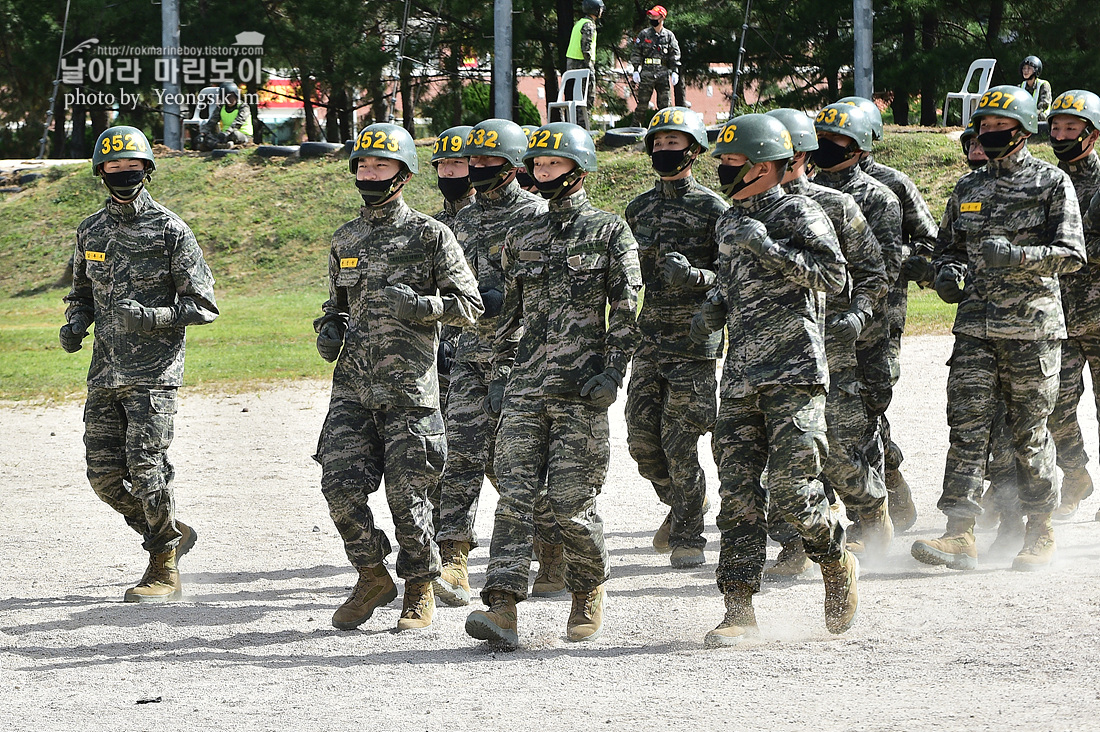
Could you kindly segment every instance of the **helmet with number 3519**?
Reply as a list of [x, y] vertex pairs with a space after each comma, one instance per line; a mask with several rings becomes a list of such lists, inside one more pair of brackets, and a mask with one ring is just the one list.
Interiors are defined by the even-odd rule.
[[752, 164], [793, 158], [794, 152], [791, 135], [786, 126], [774, 116], [753, 113], [738, 116], [725, 125], [720, 132], [714, 148], [711, 153], [712, 157], [719, 157], [726, 154], [744, 154]]
[[413, 139], [405, 129], [397, 125], [385, 123], [376, 123], [366, 127], [359, 133], [349, 158], [349, 169], [354, 174], [357, 170], [359, 159], [373, 157], [397, 160], [405, 165], [409, 172], [414, 174], [418, 173], [418, 160]]
[[434, 164], [446, 159], [464, 158], [463, 148], [467, 136], [472, 128], [467, 125], [450, 127], [438, 135], [433, 150], [430, 162]]
[[1036, 103], [1032, 95], [1016, 86], [1008, 85], [1001, 85], [989, 89], [982, 95], [971, 118], [979, 118], [985, 116], [1000, 116], [1013, 119], [1019, 122], [1024, 130], [1035, 134], [1038, 130], [1038, 116]]
[[583, 172], [593, 172], [597, 171], [597, 161], [594, 143], [589, 133], [582, 127], [566, 122], [554, 122], [540, 127], [530, 135], [528, 147], [522, 159], [528, 168], [529, 172], [533, 172], [533, 161], [535, 157], [552, 156], [573, 160]]
[[101, 167], [103, 163], [116, 160], [129, 159], [140, 159], [146, 161], [146, 171], [150, 173], [156, 169], [151, 147], [144, 133], [136, 128], [129, 126], [117, 126], [106, 129], [97, 140], [92, 158], [93, 174], [99, 176], [102, 172]]

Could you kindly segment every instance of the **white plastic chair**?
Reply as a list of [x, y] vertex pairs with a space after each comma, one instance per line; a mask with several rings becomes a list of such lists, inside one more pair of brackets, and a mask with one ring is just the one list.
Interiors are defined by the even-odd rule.
[[[587, 108], [588, 87], [591, 82], [591, 72], [587, 69], [573, 69], [565, 72], [560, 79], [558, 100], [548, 104], [547, 115], [548, 119], [553, 119], [553, 109], [564, 109], [566, 121], [577, 125], [577, 107]], [[571, 84], [573, 93], [570, 99], [565, 98], [566, 90]]]
[[[962, 121], [962, 126], [966, 126], [982, 95], [988, 90], [996, 63], [995, 59], [984, 58], [973, 61], [969, 68], [962, 86], [958, 92], [952, 92], [947, 94], [943, 110], [943, 126], [946, 126], [948, 108], [951, 100], [958, 99], [962, 105], [961, 115]], [[969, 89], [975, 74], [980, 72], [976, 92], [970, 92]]]

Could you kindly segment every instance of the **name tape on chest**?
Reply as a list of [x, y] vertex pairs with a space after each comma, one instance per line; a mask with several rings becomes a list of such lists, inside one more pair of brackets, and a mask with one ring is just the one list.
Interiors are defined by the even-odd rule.
[[357, 268], [359, 261], [359, 257], [350, 257], [348, 258], [340, 258], [340, 269]]
[[980, 212], [982, 208], [982, 202], [967, 202], [960, 205], [960, 212], [964, 213], [973, 212]]
[[89, 251], [85, 251], [84, 257], [86, 261], [105, 262], [105, 252]]

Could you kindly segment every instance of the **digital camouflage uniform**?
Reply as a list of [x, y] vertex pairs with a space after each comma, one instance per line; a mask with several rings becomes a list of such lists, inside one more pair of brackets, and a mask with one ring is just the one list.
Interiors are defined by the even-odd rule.
[[[389, 539], [376, 525], [367, 500], [385, 478], [387, 500], [392, 514], [399, 547], [396, 573], [408, 582], [429, 582], [440, 574], [440, 558], [434, 541], [429, 492], [437, 483], [446, 458], [446, 440], [439, 405], [436, 359], [439, 325], [473, 325], [483, 309], [476, 282], [449, 228], [409, 207], [400, 197], [381, 206], [361, 208], [359, 217], [341, 226], [334, 234], [329, 259], [329, 299], [321, 306], [325, 314], [313, 323], [318, 332], [334, 320], [344, 331], [344, 344], [335, 368], [329, 409], [314, 458], [322, 465], [322, 490], [352, 566], [359, 568], [379, 565], [390, 552]], [[432, 301], [432, 318], [425, 322], [397, 319], [384, 288], [403, 283]]]
[[[472, 191], [470, 195], [456, 201], [444, 200], [444, 209], [436, 213], [433, 217], [453, 230], [455, 219], [459, 211], [473, 203], [474, 197]], [[440, 396], [440, 410], [445, 413], [450, 381], [450, 373], [449, 366], [445, 369], [440, 365], [438, 372], [438, 377]], [[457, 346], [457, 342], [461, 329], [453, 326], [442, 326], [440, 330], [440, 341], [449, 343], [452, 351]], [[432, 495], [433, 505], [437, 507], [433, 516], [438, 517], [438, 491]]]
[[[721, 509], [716, 522], [721, 533], [721, 552], [716, 575], [719, 589], [726, 595], [740, 582], [759, 592], [765, 560], [770, 499], [775, 505], [774, 512], [797, 527], [811, 560], [837, 562], [843, 554], [843, 530], [830, 510], [819, 476], [828, 454], [824, 408], [829, 380], [824, 337], [825, 292], [840, 293], [846, 282], [845, 263], [832, 226], [821, 207], [806, 197], [786, 194], [778, 187], [739, 202], [721, 217], [717, 230], [721, 255], [717, 284], [726, 302], [729, 343], [721, 383], [721, 400], [712, 445], [721, 483]], [[738, 220], [746, 216], [762, 221], [778, 248], [764, 259], [738, 244], [733, 235]], [[760, 481], [765, 465], [769, 469], [767, 490]]]
[[[67, 301], [66, 319], [71, 322], [75, 315], [95, 324], [93, 353], [87, 379], [88, 395], [84, 413], [87, 475], [96, 494], [124, 517], [128, 525], [143, 536], [146, 551], [160, 555], [178, 545], [181, 535], [174, 517], [174, 503], [170, 486], [174, 473], [166, 452], [172, 440], [177, 391], [183, 380], [186, 326], [210, 323], [218, 316], [213, 289], [214, 280], [192, 231], [178, 216], [154, 201], [144, 189], [132, 202], [123, 204], [109, 198], [104, 208], [83, 221], [78, 227], [71, 289]], [[124, 329], [118, 302], [130, 298], [149, 308], [159, 308], [169, 316], [163, 322], [159, 312], [155, 330], [135, 332]]]
[[[719, 330], [706, 343], [696, 344], [689, 337], [689, 323], [714, 285], [718, 254], [715, 225], [728, 206], [718, 194], [700, 184], [691, 175], [679, 180], [657, 180], [653, 188], [636, 197], [626, 208], [625, 217], [638, 243], [645, 298], [638, 320], [639, 342], [634, 355], [626, 402], [627, 444], [642, 476], [651, 482], [660, 500], [671, 508], [670, 547], [705, 547], [703, 509], [706, 493], [705, 477], [698, 459], [698, 438], [713, 427], [717, 406], [715, 360], [723, 353], [724, 335]], [[703, 274], [696, 286], [671, 286], [661, 272], [666, 254], [678, 252]]]
[[[489, 591], [502, 590], [521, 600], [527, 598], [535, 498], [545, 478], [548, 500], [559, 527], [564, 548], [566, 587], [575, 594], [593, 591], [609, 577], [610, 565], [595, 501], [602, 487], [610, 459], [608, 412], [580, 394], [582, 385], [609, 368], [624, 374], [636, 343], [635, 315], [641, 283], [636, 242], [621, 217], [594, 208], [583, 190], [550, 202], [549, 211], [508, 235], [502, 257], [505, 276], [505, 300], [496, 331], [493, 378], [507, 379], [496, 459], [496, 472], [500, 490], [483, 599], [489, 604]], [[508, 339], [520, 326], [524, 331], [513, 358]]]
[[[935, 267], [966, 277], [965, 299], [959, 304], [953, 330], [956, 340], [951, 359], [947, 390], [950, 441], [939, 508], [950, 518], [971, 519], [983, 512], [980, 503], [992, 422], [998, 400], [1003, 398], [1015, 446], [1017, 482], [1022, 508], [1026, 514], [1050, 514], [1058, 496], [1054, 445], [1046, 425], [1057, 395], [1061, 343], [1066, 331], [1059, 290], [1059, 275], [1079, 268], [1086, 261], [1079, 209], [1068, 175], [1033, 157], [1024, 144], [1020, 149], [961, 178], [950, 196], [941, 225]], [[1025, 261], [1019, 266], [989, 268], [983, 257], [983, 240], [999, 236], [1024, 249]]]
[[674, 33], [665, 27], [659, 33], [654, 27], [645, 27], [633, 41], [630, 59], [631, 64], [639, 72], [640, 80], [636, 90], [637, 115], [640, 125], [644, 125], [648, 120], [648, 103], [656, 90], [656, 109], [663, 109], [670, 106], [670, 75], [678, 71], [680, 63], [680, 48]]

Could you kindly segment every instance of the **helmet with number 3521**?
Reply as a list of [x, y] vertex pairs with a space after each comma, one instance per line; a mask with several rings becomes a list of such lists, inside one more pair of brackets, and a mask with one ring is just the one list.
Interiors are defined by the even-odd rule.
[[738, 116], [725, 125], [720, 132], [714, 148], [711, 153], [712, 157], [719, 157], [726, 154], [744, 154], [752, 164], [793, 158], [794, 152], [791, 135], [786, 126], [774, 116], [753, 113]]
[[369, 157], [392, 159], [403, 163], [410, 173], [418, 173], [418, 160], [413, 139], [405, 129], [397, 125], [385, 123], [375, 123], [364, 128], [357, 137], [349, 158], [349, 169], [354, 174], [357, 170], [359, 159]]
[[868, 152], [872, 150], [873, 136], [873, 126], [870, 117], [860, 107], [846, 103], [839, 102], [829, 105], [820, 110], [815, 118], [815, 126], [818, 133], [827, 132], [838, 134], [854, 139], [859, 149]]
[[456, 126], [445, 130], [437, 136], [430, 161], [432, 165], [446, 159], [464, 158], [463, 148], [467, 136], [472, 128], [468, 126]]
[[1032, 95], [1016, 86], [1008, 85], [1001, 85], [989, 89], [982, 95], [971, 118], [979, 118], [985, 116], [1000, 116], [1013, 119], [1019, 122], [1024, 130], [1035, 134], [1038, 130], [1038, 116], [1036, 103]]
[[136, 128], [129, 126], [117, 126], [106, 129], [97, 140], [92, 158], [93, 174], [99, 176], [102, 172], [101, 167], [103, 163], [116, 160], [131, 159], [140, 159], [146, 161], [146, 171], [150, 173], [156, 169], [151, 147], [144, 133]]
[[598, 169], [594, 143], [589, 133], [582, 127], [566, 122], [554, 122], [540, 127], [530, 135], [528, 147], [522, 159], [528, 168], [529, 172], [533, 172], [533, 161], [535, 157], [546, 156], [560, 157], [575, 161], [580, 169], [585, 172], [594, 172]]
[[1100, 96], [1090, 91], [1084, 90], [1069, 90], [1059, 95], [1053, 102], [1048, 119], [1061, 114], [1076, 116], [1089, 122], [1095, 128], [1100, 129]]

